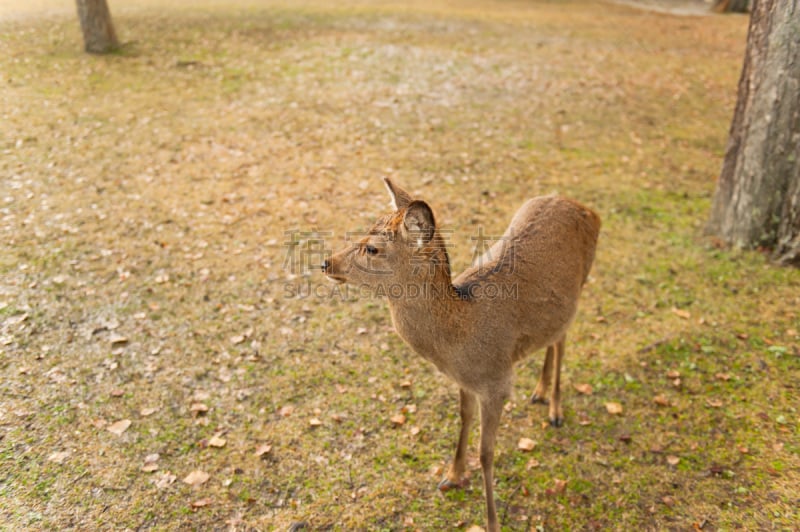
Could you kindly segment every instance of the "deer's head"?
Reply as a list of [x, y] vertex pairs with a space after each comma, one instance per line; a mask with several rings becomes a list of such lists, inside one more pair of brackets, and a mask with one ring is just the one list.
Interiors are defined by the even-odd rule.
[[332, 280], [383, 290], [386, 295], [392, 290], [397, 293], [408, 286], [432, 281], [436, 276], [446, 274], [448, 282], [450, 274], [446, 250], [443, 242], [437, 231], [434, 215], [428, 204], [423, 201], [413, 199], [411, 195], [396, 185], [386, 177], [384, 181], [392, 199], [394, 211], [378, 219], [367, 233], [346, 248], [334, 254], [322, 263], [322, 271]]

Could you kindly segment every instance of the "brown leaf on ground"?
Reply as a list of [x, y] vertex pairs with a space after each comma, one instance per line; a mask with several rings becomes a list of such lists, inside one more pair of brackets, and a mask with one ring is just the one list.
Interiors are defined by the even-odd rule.
[[209, 480], [210, 475], [203, 471], [199, 470], [195, 470], [190, 473], [185, 477], [181, 480], [185, 483], [194, 486], [198, 486], [203, 484]]
[[111, 347], [119, 347], [127, 344], [130, 341], [127, 337], [119, 335], [113, 335], [109, 340]]
[[691, 313], [688, 311], [674, 307], [672, 307], [671, 312], [677, 316], [683, 319], [687, 319], [691, 318]]
[[145, 463], [140, 467], [140, 471], [147, 473], [151, 473], [156, 471], [160, 468], [159, 467], [156, 463]]
[[211, 498], [207, 497], [195, 501], [191, 503], [192, 508], [200, 508], [205, 507], [210, 505], [214, 502]]
[[192, 415], [196, 417], [201, 415], [207, 413], [209, 409], [204, 403], [196, 402], [191, 404], [190, 409]]
[[606, 402], [605, 407], [608, 413], [612, 415], [621, 415], [623, 412], [623, 407], [620, 403], [616, 402]]
[[119, 436], [123, 433], [129, 428], [131, 424], [131, 420], [127, 419], [123, 419], [111, 424], [106, 427], [106, 430], [118, 436]]
[[667, 407], [671, 404], [668, 398], [667, 398], [663, 395], [658, 395], [653, 398], [653, 402], [658, 405]]
[[272, 446], [268, 444], [261, 444], [256, 448], [255, 453], [254, 453], [256, 457], [261, 457], [271, 452]]
[[576, 389], [575, 390], [584, 395], [592, 395], [593, 391], [593, 387], [589, 384], [587, 383], [583, 383], [581, 384], [575, 384], [572, 386]]
[[226, 444], [226, 439], [222, 438], [220, 432], [211, 437], [208, 441], [208, 447], [223, 448]]
[[396, 426], [398, 426], [403, 425], [406, 421], [406, 416], [402, 414], [394, 414], [390, 419], [391, 423]]
[[519, 440], [517, 447], [520, 450], [526, 452], [532, 451], [536, 447], [536, 443], [534, 440], [524, 437]]
[[667, 463], [672, 466], [676, 466], [680, 461], [680, 457], [673, 455], [668, 455], [666, 458]]
[[153, 481], [157, 489], [163, 489], [174, 483], [176, 481], [177, 477], [169, 471], [165, 471]]

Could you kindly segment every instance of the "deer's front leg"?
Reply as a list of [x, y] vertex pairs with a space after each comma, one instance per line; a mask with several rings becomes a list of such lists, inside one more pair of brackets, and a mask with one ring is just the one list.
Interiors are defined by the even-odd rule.
[[481, 420], [480, 460], [482, 468], [487, 511], [487, 532], [500, 532], [500, 526], [498, 521], [493, 491], [493, 459], [496, 436], [500, 421], [503, 405], [508, 393], [498, 392], [496, 396], [481, 398], [480, 408]]
[[474, 418], [476, 401], [474, 395], [464, 389], [460, 389], [460, 410], [461, 426], [455, 456], [446, 476], [438, 485], [440, 490], [445, 491], [454, 488], [464, 487], [466, 483], [466, 458], [469, 433], [472, 422]]

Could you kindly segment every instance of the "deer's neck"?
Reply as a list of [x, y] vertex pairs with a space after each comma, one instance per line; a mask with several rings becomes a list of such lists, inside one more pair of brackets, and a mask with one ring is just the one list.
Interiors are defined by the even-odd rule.
[[436, 273], [423, 281], [406, 286], [403, 294], [398, 297], [389, 296], [389, 306], [394, 325], [398, 333], [411, 348], [426, 359], [430, 360], [445, 373], [450, 373], [449, 362], [452, 357], [448, 354], [462, 342], [468, 332], [464, 325], [470, 321], [466, 315], [469, 311], [469, 302], [463, 299], [451, 283], [449, 268]]

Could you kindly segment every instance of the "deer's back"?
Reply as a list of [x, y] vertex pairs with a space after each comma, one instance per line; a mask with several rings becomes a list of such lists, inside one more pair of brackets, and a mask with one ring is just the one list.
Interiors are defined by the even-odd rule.
[[563, 334], [573, 319], [581, 289], [591, 269], [600, 227], [600, 219], [592, 210], [572, 200], [555, 196], [544, 196], [530, 199], [517, 211], [504, 235], [473, 265], [456, 278], [454, 283], [458, 290], [482, 309], [480, 313], [485, 326], [494, 327], [521, 338], [525, 348], [537, 349], [551, 343]]

